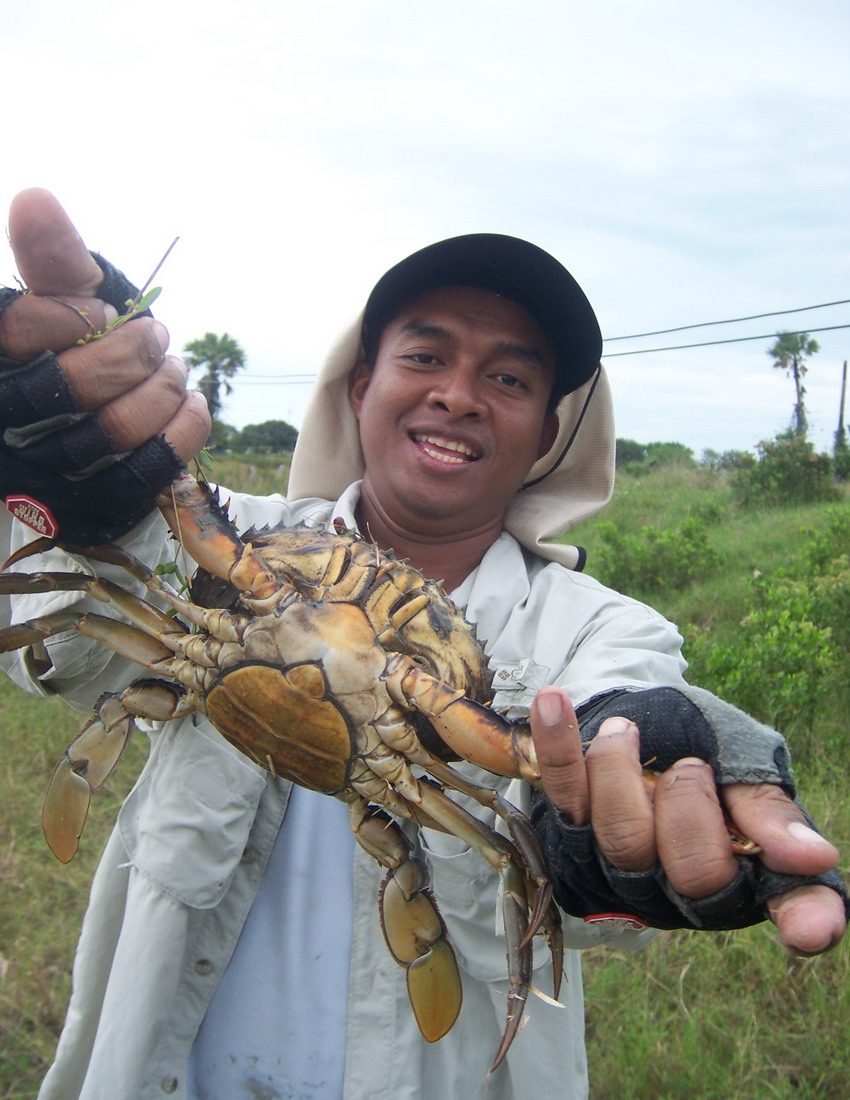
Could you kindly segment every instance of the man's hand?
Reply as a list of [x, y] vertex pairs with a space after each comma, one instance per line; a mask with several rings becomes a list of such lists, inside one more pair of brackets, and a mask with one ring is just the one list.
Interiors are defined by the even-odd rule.
[[187, 371], [179, 359], [167, 354], [168, 332], [162, 324], [146, 315], [109, 330], [110, 324], [136, 295], [136, 288], [107, 261], [92, 256], [55, 197], [37, 188], [17, 195], [10, 212], [9, 233], [16, 261], [30, 293], [0, 290], [0, 495], [18, 515], [40, 531], [80, 547], [111, 541], [127, 532], [153, 510], [155, 498], [207, 441], [211, 422], [203, 396], [186, 388]]
[[186, 389], [186, 371], [179, 358], [167, 355], [168, 333], [163, 325], [151, 318], [140, 318], [103, 337], [78, 346], [78, 341], [104, 330], [117, 315], [115, 308], [95, 297], [104, 273], [94, 260], [62, 207], [48, 191], [32, 189], [20, 193], [12, 202], [9, 217], [10, 240], [21, 277], [31, 293], [14, 299], [0, 315], [0, 351], [11, 359], [28, 362], [46, 350], [53, 352], [79, 410], [94, 412], [119, 453], [129, 451], [152, 436], [163, 435], [185, 464], [194, 456], [209, 436], [210, 419], [201, 394]]
[[[639, 874], [660, 863], [669, 884], [681, 896], [698, 901], [718, 894], [740, 874], [724, 818], [724, 808], [736, 830], [762, 846], [759, 858], [770, 871], [797, 876], [815, 876], [836, 868], [838, 851], [809, 827], [802, 812], [780, 787], [770, 784], [728, 784], [718, 789], [711, 765], [692, 756], [678, 760], [651, 783], [641, 765], [639, 728], [626, 718], [608, 717], [584, 752], [574, 709], [566, 693], [557, 688], [543, 688], [532, 707], [532, 729], [544, 791], [571, 826], [591, 825], [599, 851], [618, 871]], [[826, 885], [803, 885], [771, 898], [767, 907], [783, 942], [798, 954], [808, 955], [826, 951], [839, 941], [845, 929], [845, 909], [840, 895]]]

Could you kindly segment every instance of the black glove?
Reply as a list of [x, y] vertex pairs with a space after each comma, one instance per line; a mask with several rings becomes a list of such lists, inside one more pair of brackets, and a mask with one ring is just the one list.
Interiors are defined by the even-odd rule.
[[[656, 928], [733, 929], [759, 923], [767, 918], [767, 901], [799, 885], [824, 884], [838, 892], [850, 917], [847, 888], [837, 871], [813, 877], [784, 875], [768, 870], [758, 858], [738, 857], [739, 871], [735, 880], [713, 896], [698, 900], [685, 898], [671, 888], [660, 865], [644, 872], [625, 872], [614, 868], [598, 849], [591, 826], [572, 826], [541, 792], [534, 792], [532, 820], [541, 837], [553, 882], [555, 898], [565, 912], [584, 918], [602, 914], [632, 914]], [[786, 744], [778, 733], [700, 688], [685, 687], [614, 693], [594, 701], [578, 714], [583, 741], [588, 744], [606, 718], [620, 715], [634, 722], [640, 731], [641, 759], [652, 762], [653, 770], [664, 771], [679, 759], [692, 755], [711, 763], [718, 782], [776, 783], [794, 798], [794, 790]]]
[[[153, 509], [155, 495], [175, 478], [183, 463], [162, 436], [155, 436], [130, 453], [118, 454], [95, 414], [79, 410], [54, 355], [47, 350], [26, 364], [6, 357], [0, 348], [0, 495], [11, 511], [41, 534], [59, 537], [63, 542], [82, 547], [112, 541], [128, 531]], [[138, 291], [123, 274], [96, 253], [91, 253], [105, 274], [96, 295], [122, 313]], [[7, 289], [0, 291], [0, 314], [21, 292]]]

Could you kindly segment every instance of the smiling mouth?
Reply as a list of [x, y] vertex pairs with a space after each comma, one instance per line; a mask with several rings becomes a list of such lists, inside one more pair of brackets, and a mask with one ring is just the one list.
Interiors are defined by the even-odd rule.
[[449, 465], [461, 465], [476, 461], [481, 456], [472, 447], [462, 442], [435, 435], [414, 435], [413, 439], [431, 458]]

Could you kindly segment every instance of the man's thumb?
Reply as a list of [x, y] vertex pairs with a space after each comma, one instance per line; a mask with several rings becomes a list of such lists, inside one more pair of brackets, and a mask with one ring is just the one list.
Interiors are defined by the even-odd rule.
[[103, 278], [103, 273], [88, 251], [83, 241], [63, 208], [50, 192], [39, 188], [32, 188], [21, 192], [13, 199], [9, 214], [9, 236], [21, 280], [35, 294], [92, 296]]

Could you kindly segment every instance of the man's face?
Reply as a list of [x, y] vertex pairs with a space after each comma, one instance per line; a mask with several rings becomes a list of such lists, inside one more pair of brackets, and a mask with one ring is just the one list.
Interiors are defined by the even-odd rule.
[[522, 307], [487, 291], [466, 287], [450, 287], [428, 292], [408, 302], [383, 331], [373, 371], [360, 363], [351, 377], [350, 400], [359, 422], [368, 489], [386, 515], [398, 526], [438, 537], [501, 525], [504, 513], [537, 458], [549, 449], [557, 430], [556, 418], [545, 410], [556, 372], [552, 352], [543, 331]]

